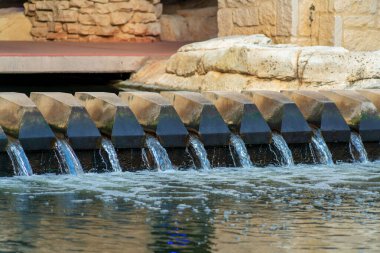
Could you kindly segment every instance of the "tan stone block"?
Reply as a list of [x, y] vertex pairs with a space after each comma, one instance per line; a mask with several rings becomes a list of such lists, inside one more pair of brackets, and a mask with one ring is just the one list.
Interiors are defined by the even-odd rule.
[[93, 35], [95, 34], [97, 30], [97, 26], [85, 25], [79, 25], [79, 34], [82, 35]]
[[70, 7], [87, 8], [93, 6], [94, 6], [94, 2], [87, 0], [70, 0]]
[[232, 35], [233, 28], [234, 26], [233, 21], [233, 17], [232, 10], [230, 9], [219, 9], [217, 15], [218, 28], [219, 32], [218, 31], [218, 36], [225, 36]]
[[80, 25], [75, 23], [66, 23], [68, 24], [64, 24], [64, 30], [67, 31], [68, 34], [78, 34], [80, 29]]
[[234, 9], [233, 12], [233, 23], [240, 27], [251, 26], [255, 26], [259, 25], [259, 19], [258, 8], [241, 8], [237, 9]]
[[95, 34], [99, 36], [111, 36], [119, 32], [120, 31], [118, 27], [110, 26], [106, 27], [98, 26], [96, 30]]
[[47, 11], [36, 11], [36, 19], [39, 21], [51, 21], [55, 20], [53, 18], [53, 12]]
[[111, 23], [111, 19], [109, 15], [107, 14], [79, 14], [78, 19], [78, 20], [81, 24], [88, 25], [94, 25], [105, 26], [109, 26]]
[[37, 1], [36, 4], [36, 9], [39, 10], [53, 10], [60, 9], [64, 10], [65, 9], [69, 9], [70, 7], [70, 5], [69, 1]]
[[58, 11], [54, 13], [54, 21], [63, 22], [77, 22], [78, 18], [78, 12], [74, 10], [58, 10]]
[[259, 23], [263, 25], [275, 25], [276, 21], [276, 12], [275, 3], [272, 1], [266, 1], [259, 5]]
[[127, 23], [132, 17], [132, 13], [130, 12], [114, 12], [110, 14], [111, 22], [112, 25], [122, 25]]
[[181, 16], [177, 15], [162, 15], [160, 19], [161, 32], [160, 36], [161, 40], [166, 41], [184, 41], [187, 34], [189, 33], [187, 24], [185, 18]]
[[369, 51], [378, 50], [380, 47], [380, 31], [372, 29], [370, 30], [345, 29], [344, 31], [343, 40], [343, 46], [348, 49], [350, 50], [365, 51]]
[[100, 3], [104, 4], [108, 3], [108, 0], [91, 0], [96, 3]]
[[124, 33], [127, 33], [137, 35], [152, 35], [156, 36], [160, 34], [160, 27], [159, 23], [151, 23], [147, 24], [135, 23], [129, 23], [122, 26], [121, 29]]
[[345, 16], [347, 17], [343, 17], [343, 23], [345, 27], [356, 27], [360, 28], [367, 27], [374, 27], [375, 25], [375, 17], [373, 16]]
[[155, 22], [157, 19], [155, 14], [153, 13], [147, 13], [139, 12], [135, 12], [133, 15], [132, 20], [131, 18], [130, 22], [135, 23], [146, 23]]
[[31, 30], [31, 35], [35, 37], [46, 37], [46, 36], [48, 32], [48, 28], [47, 26], [45, 27], [33, 27]]
[[163, 12], [163, 4], [159, 4], [155, 5], [155, 14], [158, 20], [159, 17], [160, 18]]
[[151, 3], [145, 0], [129, 0], [129, 2], [132, 6], [134, 11], [145, 12], [155, 13], [155, 6]]
[[49, 40], [66, 40], [67, 38], [67, 33], [63, 32], [58, 33], [52, 32], [51, 32], [47, 34], [46, 39]]

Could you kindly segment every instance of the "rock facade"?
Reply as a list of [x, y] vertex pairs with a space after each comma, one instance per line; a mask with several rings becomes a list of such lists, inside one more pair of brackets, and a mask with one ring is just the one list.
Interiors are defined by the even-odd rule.
[[239, 91], [247, 89], [264, 89], [271, 90], [294, 89], [320, 89], [380, 88], [380, 51], [372, 52], [355, 52], [339, 47], [315, 46], [301, 46], [285, 44], [274, 45], [270, 39], [262, 35], [253, 35], [251, 36], [235, 36], [215, 39], [204, 42], [195, 43], [184, 46], [166, 62], [154, 62], [145, 66], [131, 78], [135, 81], [168, 88], [191, 90], [228, 90]]
[[380, 50], [380, 0], [262, 0], [258, 1], [242, 0], [219, 0], [218, 9], [218, 20], [219, 36], [238, 35], [246, 35], [262, 33], [271, 38], [277, 43], [296, 43], [300, 45], [316, 45], [341, 46], [351, 50]]
[[160, 33], [160, 29], [159, 18], [162, 12], [162, 6], [158, 0], [29, 0], [24, 5], [25, 11], [25, 15], [28, 16], [32, 24], [31, 35], [37, 40], [56, 40], [79, 41], [134, 41], [139, 42], [154, 41], [158, 40]]

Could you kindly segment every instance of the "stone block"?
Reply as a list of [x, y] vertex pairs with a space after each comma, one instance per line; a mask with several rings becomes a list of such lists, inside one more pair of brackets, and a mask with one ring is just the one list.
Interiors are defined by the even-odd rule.
[[343, 117], [340, 113], [338, 108], [331, 100], [319, 93], [315, 91], [291, 90], [281, 91], [285, 95], [295, 103], [308, 123], [314, 127], [320, 129], [321, 132], [326, 142], [349, 142], [351, 132], [349, 127], [346, 123]]
[[120, 92], [119, 97], [126, 103], [127, 103], [139, 122], [146, 132], [156, 135], [164, 147], [186, 147], [187, 145], [188, 132], [182, 122], [180, 118], [175, 110], [168, 100], [161, 96], [160, 94], [148, 92]]
[[184, 92], [161, 92], [161, 95], [168, 99], [178, 114], [185, 126], [187, 127], [188, 131], [196, 133], [200, 138], [202, 142], [205, 146], [224, 146], [228, 145], [230, 136], [230, 131], [213, 103], [198, 93], [194, 92]]
[[[6, 134], [18, 139], [25, 150], [48, 150], [52, 148], [56, 137], [34, 103], [24, 94], [11, 92], [7, 93], [0, 93], [0, 125]], [[0, 147], [4, 141], [0, 131]]]
[[99, 130], [104, 134], [110, 137], [115, 147], [123, 149], [130, 148], [140, 148], [144, 146], [144, 137], [145, 135], [143, 129], [139, 124], [136, 118], [128, 106], [116, 95], [112, 93], [96, 92], [77, 92], [74, 96], [80, 100]]
[[239, 134], [246, 144], [269, 144], [271, 141], [271, 130], [256, 106], [252, 101], [245, 96], [237, 92], [223, 91], [208, 91], [201, 94], [211, 101], [212, 101], [225, 122], [233, 132]]
[[110, 14], [111, 22], [112, 25], [122, 25], [127, 23], [131, 18], [133, 14], [134, 13], [124, 12], [114, 12]]
[[281, 133], [287, 143], [291, 144], [300, 143], [310, 143], [312, 134], [312, 130], [307, 123], [302, 114], [294, 102], [281, 93], [273, 91], [243, 91], [243, 94], [248, 96], [255, 104], [272, 130]]
[[35, 103], [45, 119], [48, 123], [55, 131], [64, 135], [69, 141], [73, 149], [82, 150], [92, 150], [100, 148], [101, 136], [95, 125], [91, 120], [84, 106], [71, 94], [59, 92], [32, 92], [30, 97], [34, 103]]
[[380, 142], [380, 114], [375, 105], [368, 99], [364, 96], [352, 90], [321, 90], [320, 93], [327, 97], [334, 102], [340, 111], [344, 118], [347, 124], [354, 130], [358, 132], [361, 136], [364, 142]]

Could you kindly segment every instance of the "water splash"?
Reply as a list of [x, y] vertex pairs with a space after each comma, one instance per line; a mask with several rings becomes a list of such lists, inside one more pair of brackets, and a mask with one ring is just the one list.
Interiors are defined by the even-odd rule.
[[207, 157], [207, 153], [205, 149], [203, 144], [196, 135], [190, 135], [189, 143], [197, 158], [200, 164], [200, 168], [204, 170], [209, 170], [211, 169], [211, 165]]
[[147, 135], [146, 138], [146, 143], [147, 147], [152, 155], [156, 166], [159, 171], [163, 171], [172, 170], [173, 168], [172, 164], [166, 151], [161, 145], [159, 141], [155, 138], [153, 136]]
[[9, 143], [6, 149], [7, 152], [11, 160], [15, 174], [15, 175], [20, 176], [29, 176], [33, 175], [33, 172], [31, 166], [27, 157], [20, 143], [16, 140]]
[[74, 175], [84, 174], [83, 170], [82, 166], [78, 158], [73, 150], [67, 141], [63, 139], [57, 139], [56, 143], [55, 144], [55, 148], [57, 151], [59, 156], [63, 163], [62, 162], [63, 167], [67, 174]]
[[106, 152], [107, 154], [113, 170], [115, 172], [121, 172], [122, 170], [121, 166], [120, 165], [116, 151], [111, 141], [112, 140], [110, 140], [106, 138], [102, 138], [102, 147]]
[[283, 137], [280, 134], [274, 133], [272, 135], [273, 144], [278, 151], [280, 152], [281, 156], [281, 165], [286, 166], [293, 166], [294, 164], [292, 153]]
[[234, 150], [237, 155], [239, 159], [240, 165], [244, 168], [249, 168], [254, 166], [251, 160], [249, 155], [245, 144], [241, 137], [239, 135], [231, 134], [230, 140], [230, 144], [233, 146]]
[[357, 162], [357, 161], [353, 153], [353, 148], [359, 155], [359, 162], [363, 163], [367, 163], [369, 162], [367, 153], [365, 147], [359, 134], [355, 132], [351, 132], [350, 143], [349, 142], [350, 152], [355, 162]]
[[319, 129], [315, 131], [314, 130], [314, 135], [312, 137], [312, 142], [311, 142], [313, 149], [317, 154], [318, 159], [320, 163], [328, 165], [334, 165], [332, 155], [322, 135], [320, 130]]

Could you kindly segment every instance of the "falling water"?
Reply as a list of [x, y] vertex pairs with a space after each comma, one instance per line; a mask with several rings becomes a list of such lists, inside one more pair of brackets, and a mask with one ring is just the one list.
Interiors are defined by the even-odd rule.
[[121, 166], [120, 165], [116, 151], [112, 143], [109, 139], [105, 138], [102, 138], [102, 147], [106, 152], [107, 154], [113, 170], [115, 172], [121, 172], [122, 170]]
[[33, 175], [33, 172], [31, 166], [25, 153], [19, 141], [13, 141], [8, 144], [6, 150], [11, 160], [14, 169], [15, 175], [20, 176], [29, 176]]
[[312, 144], [313, 149], [316, 153], [320, 163], [328, 165], [334, 165], [332, 155], [319, 129], [315, 131], [314, 130], [314, 135], [313, 135], [311, 144]]
[[280, 165], [286, 166], [290, 166], [294, 165], [294, 163], [292, 153], [283, 137], [280, 134], [274, 133], [272, 135], [273, 144], [280, 153], [281, 155], [282, 164]]
[[365, 149], [364, 145], [361, 138], [359, 134], [355, 132], [351, 132], [350, 144], [349, 145], [351, 153], [352, 156], [354, 160], [356, 160], [354, 154], [353, 156], [352, 148], [356, 149], [355, 150], [359, 155], [359, 160], [361, 163], [365, 163], [369, 162], [366, 150]]
[[154, 159], [155, 163], [156, 166], [159, 171], [164, 171], [173, 169], [173, 167], [168, 155], [165, 149], [163, 148], [158, 140], [152, 136], [147, 135], [146, 140], [146, 144], [148, 148]]
[[234, 149], [239, 159], [240, 165], [245, 168], [247, 168], [254, 167], [247, 150], [244, 142], [239, 135], [231, 134], [230, 141], [230, 142]]
[[57, 151], [59, 156], [63, 163], [63, 166], [67, 174], [75, 175], [82, 174], [83, 174], [83, 169], [79, 160], [71, 147], [67, 141], [63, 139], [57, 139], [57, 140], [55, 144], [55, 148]]
[[211, 165], [207, 157], [207, 153], [205, 149], [203, 144], [196, 135], [190, 135], [190, 138], [189, 143], [191, 147], [194, 151], [197, 158], [200, 163], [200, 168], [205, 170], [209, 170], [211, 169]]

